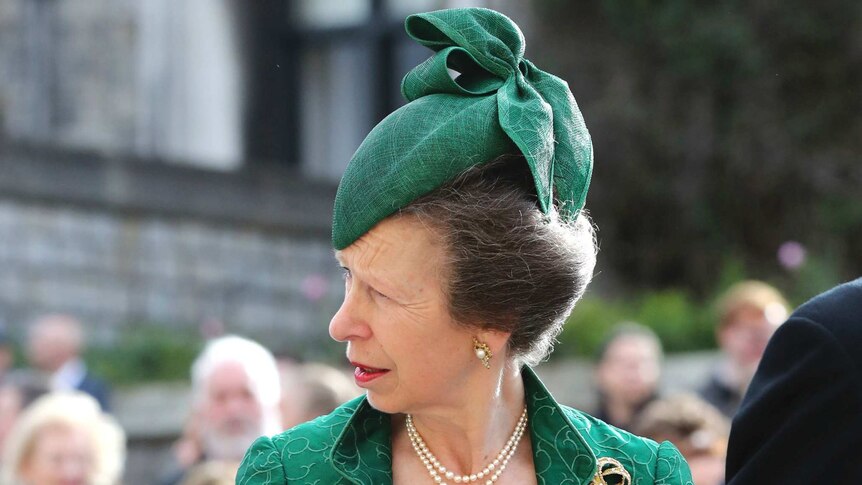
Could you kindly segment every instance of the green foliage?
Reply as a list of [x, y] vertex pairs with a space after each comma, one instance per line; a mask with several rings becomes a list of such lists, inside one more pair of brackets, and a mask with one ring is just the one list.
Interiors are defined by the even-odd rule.
[[[706, 297], [698, 298], [688, 291], [676, 288], [638, 293], [626, 296], [606, 297], [591, 295], [579, 301], [566, 323], [551, 358], [572, 357], [593, 357], [613, 327], [622, 322], [636, 322], [651, 328], [659, 336], [666, 352], [694, 351], [715, 348], [714, 326], [716, 322], [715, 303], [723, 292], [734, 284], [744, 280], [757, 279], [740, 258], [728, 255], [715, 276], [716, 285]], [[840, 265], [841, 258], [832, 253], [806, 257], [802, 265], [794, 269], [787, 269], [766, 282], [779, 290], [787, 300], [791, 311], [814, 296], [823, 292], [843, 281]]]
[[636, 297], [606, 299], [594, 296], [588, 297], [579, 302], [566, 324], [553, 354], [553, 358], [574, 356], [592, 357], [609, 332], [616, 324], [628, 321], [640, 323], [654, 330], [661, 340], [667, 352], [676, 352], [714, 348], [713, 325], [714, 320], [710, 301], [705, 302], [696, 300], [682, 290], [665, 290], [647, 293]]
[[614, 29], [629, 41], [640, 45], [659, 55], [663, 64], [661, 68], [669, 70], [681, 79], [696, 80], [707, 78], [728, 81], [736, 73], [751, 73], [756, 66], [760, 53], [751, 19], [745, 15], [744, 2], [739, 0], [728, 0], [705, 3], [686, 0], [647, 1], [605, 0], [601, 3]]
[[192, 333], [178, 328], [153, 324], [138, 324], [130, 327], [113, 344], [89, 348], [85, 356], [88, 366], [97, 375], [116, 385], [126, 385], [144, 382], [189, 380], [190, 366], [202, 346], [201, 338]]
[[753, 278], [746, 270], [746, 266], [742, 259], [738, 256], [732, 255], [726, 255], [717, 279], [716, 291], [724, 291], [737, 282]]
[[[634, 288], [685, 288], [699, 299], [734, 280], [716, 271], [732, 259], [752, 277], [786, 282], [793, 298], [828, 283], [832, 285], [862, 273], [862, 206], [859, 188], [862, 182], [858, 153], [862, 153], [862, 120], [857, 111], [862, 102], [862, 65], [859, 61], [858, 36], [862, 12], [859, 0], [787, 1], [755, 0], [604, 0], [597, 2], [534, 1], [537, 17], [532, 56], [543, 55], [541, 67], [569, 81], [590, 128], [597, 160], [587, 205], [600, 230], [603, 269], [625, 284], [613, 290], [630, 291]], [[814, 258], [809, 267], [790, 273], [775, 258], [780, 245], [792, 240], [802, 243]]]
[[794, 307], [827, 290], [844, 281], [840, 267], [840, 258], [833, 253], [828, 253], [815, 256], [809, 256], [803, 265], [796, 269], [786, 271], [776, 282], [776, 286], [782, 288], [785, 296], [790, 304]]
[[659, 292], [647, 294], [640, 300], [636, 320], [655, 330], [667, 351], [672, 352], [686, 350], [696, 350], [714, 347], [713, 316], [711, 304], [694, 301], [688, 294], [678, 290], [667, 290]]
[[596, 297], [584, 297], [576, 306], [565, 325], [552, 354], [553, 358], [573, 356], [592, 357], [613, 325], [622, 321], [633, 320], [631, 302], [618, 300], [614, 301], [607, 300]]

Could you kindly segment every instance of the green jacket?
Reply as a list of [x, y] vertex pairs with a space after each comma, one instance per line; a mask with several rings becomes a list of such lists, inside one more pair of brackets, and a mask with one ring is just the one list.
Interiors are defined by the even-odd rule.
[[[360, 397], [341, 406], [330, 414], [300, 425], [271, 438], [260, 437], [247, 452], [236, 477], [236, 485], [274, 484], [357, 485], [390, 485], [392, 481], [390, 432], [390, 416], [373, 409], [364, 398]], [[523, 373], [537, 482], [541, 485], [588, 485], [597, 473], [597, 458], [608, 457], [615, 459], [630, 473], [632, 485], [693, 485], [689, 467], [677, 449], [669, 441], [661, 444], [625, 432], [574, 409], [558, 404], [531, 369], [525, 367]]]

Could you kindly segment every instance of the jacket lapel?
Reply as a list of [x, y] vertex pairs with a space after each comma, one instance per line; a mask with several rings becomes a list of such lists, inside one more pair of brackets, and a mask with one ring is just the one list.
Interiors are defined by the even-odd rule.
[[579, 485], [589, 483], [596, 474], [596, 457], [589, 446], [558, 404], [536, 375], [533, 370], [525, 366], [522, 370], [524, 382], [537, 481], [539, 485]]
[[335, 442], [330, 456], [333, 466], [348, 482], [360, 485], [391, 485], [392, 481], [391, 423], [390, 415], [374, 410], [364, 397]]

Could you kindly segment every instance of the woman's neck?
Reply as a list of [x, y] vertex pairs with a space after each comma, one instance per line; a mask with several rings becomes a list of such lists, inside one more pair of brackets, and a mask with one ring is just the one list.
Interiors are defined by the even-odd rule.
[[[500, 369], [482, 369], [457, 403], [422, 410], [412, 415], [414, 425], [432, 453], [449, 469], [457, 473], [465, 474], [476, 473], [494, 459], [510, 438], [524, 409], [525, 395], [520, 369], [512, 365], [507, 365]], [[496, 377], [490, 378], [484, 371]]]

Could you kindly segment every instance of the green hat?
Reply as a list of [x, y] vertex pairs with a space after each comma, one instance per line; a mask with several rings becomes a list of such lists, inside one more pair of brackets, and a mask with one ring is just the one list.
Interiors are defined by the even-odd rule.
[[[344, 249], [385, 218], [456, 177], [470, 167], [491, 161], [504, 154], [523, 153], [534, 179], [540, 209], [546, 214], [556, 201], [558, 213], [566, 220], [572, 220], [583, 207], [592, 170], [592, 145], [585, 123], [566, 82], [537, 68], [524, 57], [524, 37], [516, 24], [500, 13], [484, 8], [462, 8], [410, 15], [405, 23], [408, 36], [437, 53], [409, 72], [402, 81], [402, 93], [409, 102], [391, 114], [371, 130], [350, 161], [339, 185], [334, 206], [332, 242], [336, 249]], [[461, 74], [454, 80], [450, 74], [450, 69]]]

